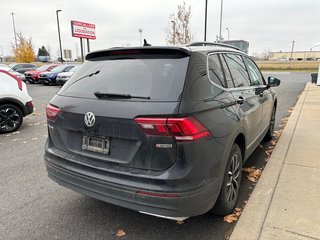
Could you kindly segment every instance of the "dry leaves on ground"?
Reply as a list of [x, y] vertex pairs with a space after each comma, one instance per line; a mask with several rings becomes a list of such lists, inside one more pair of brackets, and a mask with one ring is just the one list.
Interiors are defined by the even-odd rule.
[[241, 214], [241, 208], [235, 208], [235, 209], [234, 213], [224, 216], [223, 220], [228, 223], [231, 223], [237, 221]]
[[124, 232], [125, 231], [121, 229], [119, 230], [118, 231], [116, 234], [117, 237], [123, 237], [127, 234]]
[[262, 149], [264, 148], [262, 144], [259, 144], [259, 148]]
[[256, 169], [255, 167], [252, 167], [248, 168], [243, 168], [243, 171], [248, 173], [247, 178], [252, 182], [256, 183], [260, 177], [262, 172], [261, 169]]
[[184, 224], [184, 221], [178, 221], [180, 220], [176, 221], [176, 223], [180, 225]]

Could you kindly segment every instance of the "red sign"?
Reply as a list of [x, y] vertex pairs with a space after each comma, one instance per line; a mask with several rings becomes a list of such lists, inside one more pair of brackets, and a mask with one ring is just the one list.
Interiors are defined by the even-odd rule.
[[95, 25], [93, 24], [77, 21], [74, 20], [72, 21], [71, 22], [72, 36], [74, 37], [92, 39], [96, 39], [95, 30]]

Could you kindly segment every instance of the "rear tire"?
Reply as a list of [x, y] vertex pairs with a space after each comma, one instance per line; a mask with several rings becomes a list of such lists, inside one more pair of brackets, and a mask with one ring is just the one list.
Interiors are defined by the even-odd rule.
[[275, 122], [276, 108], [274, 105], [272, 112], [270, 121], [268, 130], [265, 136], [265, 140], [271, 140], [273, 136], [275, 124]]
[[219, 196], [213, 209], [212, 208], [213, 213], [220, 215], [226, 215], [232, 213], [236, 205], [239, 193], [240, 185], [241, 181], [242, 167], [242, 157], [241, 150], [238, 144], [234, 143], [231, 149], [226, 167], [222, 184]]
[[22, 112], [17, 106], [10, 104], [3, 104], [5, 105], [0, 105], [0, 134], [3, 133], [8, 133], [16, 131], [21, 125], [23, 121], [23, 116]]

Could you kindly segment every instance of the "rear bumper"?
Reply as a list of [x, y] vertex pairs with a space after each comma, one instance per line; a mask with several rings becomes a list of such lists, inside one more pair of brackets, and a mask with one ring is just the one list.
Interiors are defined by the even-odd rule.
[[31, 101], [30, 101], [26, 103], [25, 108], [25, 115], [28, 115], [32, 113], [34, 108], [33, 106], [33, 102]]
[[[212, 208], [218, 196], [219, 190], [219, 181], [213, 181], [208, 184], [202, 185], [199, 184], [199, 188], [194, 189], [194, 183], [192, 183], [193, 189], [189, 191], [179, 191], [179, 181], [174, 188], [166, 186], [167, 180], [158, 181], [159, 185], [155, 187], [154, 183], [150, 184], [150, 188], [140, 188], [153, 180], [144, 177], [144, 184], [141, 184], [141, 176], [134, 177], [123, 175], [115, 177], [105, 171], [103, 175], [101, 171], [88, 171], [82, 166], [72, 163], [67, 160], [56, 155], [46, 150], [45, 159], [48, 176], [57, 183], [68, 188], [83, 194], [109, 203], [137, 211], [142, 212], [169, 217], [189, 217], [203, 214]], [[185, 184], [185, 178], [180, 180]], [[158, 191], [159, 188], [166, 190], [164, 191]]]

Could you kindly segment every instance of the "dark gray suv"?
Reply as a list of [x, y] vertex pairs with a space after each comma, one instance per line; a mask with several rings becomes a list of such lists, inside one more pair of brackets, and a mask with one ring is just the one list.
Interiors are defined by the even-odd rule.
[[88, 53], [85, 62], [50, 102], [46, 110], [49, 134], [45, 149], [45, 161], [49, 177], [63, 186], [92, 197], [114, 204], [152, 215], [172, 219], [181, 219], [206, 213], [210, 210], [222, 215], [232, 212], [237, 200], [240, 185], [242, 164], [255, 149], [264, 137], [271, 138], [273, 132], [277, 102], [276, 96], [271, 87], [278, 86], [281, 81], [269, 76], [267, 84], [256, 64], [245, 54], [229, 46], [218, 44], [196, 43], [185, 47], [157, 47], [117, 48]]

